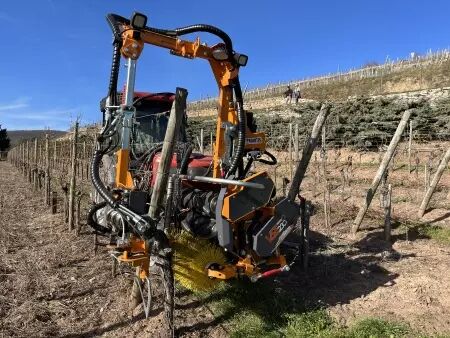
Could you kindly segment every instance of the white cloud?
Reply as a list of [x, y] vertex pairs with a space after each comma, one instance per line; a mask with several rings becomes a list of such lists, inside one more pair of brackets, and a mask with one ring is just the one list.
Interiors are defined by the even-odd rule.
[[5, 103], [0, 103], [0, 113], [3, 111], [7, 111], [19, 109], [23, 108], [27, 108], [29, 105], [30, 98], [26, 97], [21, 97], [23, 98], [19, 98], [11, 102]]
[[9, 103], [0, 104], [0, 123], [7, 128], [11, 130], [18, 129], [42, 129], [47, 127], [52, 129], [67, 130], [75, 119], [81, 116], [80, 112], [83, 111], [82, 107], [64, 108], [56, 108], [48, 110], [42, 109], [37, 109], [28, 103], [29, 98], [21, 98]]

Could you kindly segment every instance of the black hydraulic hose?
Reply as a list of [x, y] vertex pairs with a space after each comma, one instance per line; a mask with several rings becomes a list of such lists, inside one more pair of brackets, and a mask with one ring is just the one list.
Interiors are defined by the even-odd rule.
[[[233, 64], [237, 63], [236, 62], [233, 57], [233, 48], [232, 41], [228, 34], [223, 31], [217, 27], [205, 24], [196, 24], [188, 26], [185, 27], [177, 28], [173, 30], [160, 29], [151, 27], [145, 27], [144, 30], [145, 30], [159, 34], [173, 37], [185, 35], [197, 32], [204, 32], [209, 33], [215, 35], [221, 39], [225, 44], [229, 58], [229, 61]], [[113, 32], [117, 40], [116, 30], [112, 27], [117, 27], [119, 37], [120, 35], [120, 25], [130, 25], [130, 20], [118, 15], [114, 14], [109, 14], [107, 17], [109, 23], [113, 30]]]
[[[129, 26], [130, 24], [130, 20], [126, 18], [116, 14], [108, 14], [107, 18], [109, 22], [109, 18], [117, 25], [125, 25]], [[156, 33], [169, 36], [176, 36], [176, 32], [173, 30], [160, 29], [151, 27], [145, 27], [144, 30], [150, 31]]]
[[228, 177], [235, 174], [235, 172], [243, 156], [245, 144], [246, 118], [245, 112], [243, 108], [243, 98], [240, 84], [238, 76], [230, 82], [234, 92], [236, 100], [236, 108], [238, 120], [238, 134], [237, 141], [236, 150], [231, 161], [230, 167], [225, 176]]
[[[194, 24], [196, 25], [185, 26], [187, 27], [178, 28], [174, 30], [176, 32], [177, 36], [189, 34], [197, 32], [204, 32], [209, 33], [215, 35], [221, 39], [222, 39], [225, 44], [228, 54], [230, 60], [232, 59], [233, 53], [233, 48], [232, 41], [229, 35], [220, 29], [214, 26], [203, 24]], [[234, 64], [234, 59], [233, 62]]]
[[107, 204], [114, 208], [117, 207], [117, 201], [113, 198], [108, 190], [101, 180], [99, 171], [100, 163], [104, 154], [102, 150], [95, 150], [91, 166], [91, 180], [95, 188], [103, 199], [107, 202]]
[[275, 165], [277, 164], [277, 160], [274, 155], [268, 152], [269, 151], [264, 151], [264, 154], [268, 156], [270, 158], [270, 162], [269, 160], [261, 159], [260, 157], [257, 161], [264, 164], [269, 165]]
[[107, 20], [113, 33], [114, 38], [113, 45], [113, 50], [112, 63], [110, 77], [110, 81], [108, 90], [109, 104], [115, 106], [117, 105], [117, 86], [120, 67], [120, 61], [121, 55], [120, 50], [122, 46], [122, 41], [120, 24], [120, 19], [121, 17], [114, 14], [107, 14]]
[[91, 207], [88, 213], [87, 220], [87, 225], [88, 225], [98, 234], [104, 235], [112, 232], [112, 228], [105, 227], [96, 222], [94, 219], [95, 214], [101, 209], [107, 206], [107, 202], [103, 201]]
[[113, 106], [117, 106], [117, 87], [118, 79], [120, 64], [120, 60], [121, 56], [120, 52], [121, 44], [117, 43], [114, 44], [112, 62], [110, 77], [110, 81], [108, 90], [109, 104]]
[[190, 144], [184, 153], [180, 165], [180, 174], [186, 174], [187, 172], [189, 161], [191, 155], [193, 150], [193, 146], [191, 145]]

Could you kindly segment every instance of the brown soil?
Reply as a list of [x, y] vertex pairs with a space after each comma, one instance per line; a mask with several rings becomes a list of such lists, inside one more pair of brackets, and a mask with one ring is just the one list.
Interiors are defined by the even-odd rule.
[[[136, 309], [133, 317], [128, 309], [131, 280], [120, 275], [112, 279], [111, 273], [112, 261], [105, 248], [100, 247], [97, 255], [94, 254], [93, 237], [86, 232], [77, 237], [68, 231], [61, 214], [51, 215], [43, 203], [43, 197], [32, 192], [29, 185], [17, 170], [8, 163], [0, 161], [0, 283], [0, 337], [122, 337], [159, 337], [163, 326], [163, 316], [160, 295], [156, 294], [150, 319], [145, 319], [141, 309]], [[215, 337], [223, 336], [220, 325], [215, 327], [208, 324], [213, 320], [212, 313], [193, 296], [185, 293], [178, 293], [177, 298], [176, 326], [183, 337], [200, 337], [209, 336], [213, 328]]]
[[[68, 232], [60, 214], [50, 215], [39, 194], [32, 192], [30, 186], [16, 169], [6, 162], [0, 162], [0, 319], [0, 337], [159, 337], [163, 324], [161, 298], [156, 294], [155, 305], [148, 320], [138, 308], [132, 317], [128, 309], [130, 280], [124, 276], [111, 277], [111, 259], [103, 246], [95, 256], [92, 237], [84, 227], [79, 237]], [[310, 268], [307, 274], [296, 268], [288, 276], [277, 279], [277, 286], [289, 290], [292, 296], [314, 305], [325, 305], [336, 320], [348, 325], [357, 319], [374, 316], [407, 322], [416, 330], [430, 334], [450, 332], [450, 247], [410, 233], [406, 242], [404, 227], [394, 229], [392, 246], [382, 240], [380, 211], [375, 206], [364, 222], [364, 229], [356, 240], [348, 236], [349, 226], [357, 211], [353, 201], [341, 199], [336, 193], [332, 209], [333, 215], [332, 228], [324, 229], [320, 195], [314, 198], [317, 212], [312, 219], [312, 230]], [[177, 337], [227, 337], [229, 328], [223, 318], [215, 316], [209, 307], [187, 292], [179, 291], [177, 295], [176, 319]], [[429, 219], [442, 226], [450, 226], [448, 204], [433, 211]], [[360, 178], [355, 203], [376, 169], [362, 169], [355, 171], [355, 181]], [[396, 204], [394, 215], [401, 218], [417, 211], [417, 200]], [[398, 182], [405, 181], [405, 172], [394, 172], [393, 177]], [[312, 173], [305, 183], [305, 190], [309, 191], [314, 182]], [[405, 184], [401, 188], [407, 193], [418, 189]], [[440, 192], [447, 194], [447, 187]], [[445, 186], [450, 182], [446, 177]]]

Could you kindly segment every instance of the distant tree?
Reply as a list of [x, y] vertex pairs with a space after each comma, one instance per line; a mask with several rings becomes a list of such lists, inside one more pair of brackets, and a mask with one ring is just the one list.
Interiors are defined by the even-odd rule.
[[0, 151], [5, 151], [9, 149], [10, 145], [10, 140], [7, 134], [7, 130], [6, 129], [2, 129], [0, 124]]

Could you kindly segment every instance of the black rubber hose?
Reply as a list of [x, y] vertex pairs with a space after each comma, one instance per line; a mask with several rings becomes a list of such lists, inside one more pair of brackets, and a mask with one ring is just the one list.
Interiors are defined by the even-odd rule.
[[193, 150], [193, 146], [191, 145], [189, 145], [183, 155], [183, 157], [180, 164], [180, 174], [187, 174], [188, 164], [189, 166], [189, 160]]
[[[229, 35], [220, 29], [216, 27], [210, 25], [202, 24], [197, 24], [175, 29], [177, 36], [189, 34], [196, 32], [205, 32], [210, 33], [217, 36], [222, 39], [225, 44], [230, 60], [232, 59], [233, 55], [233, 48], [232, 41]], [[232, 63], [235, 63], [234, 58]]]
[[95, 150], [91, 166], [91, 180], [95, 188], [103, 199], [113, 208], [117, 207], [117, 201], [113, 198], [108, 190], [101, 180], [99, 171], [100, 163], [104, 154], [101, 150]]
[[[196, 24], [188, 26], [185, 27], [177, 28], [173, 30], [160, 29], [151, 27], [145, 27], [144, 30], [150, 31], [155, 33], [173, 37], [176, 36], [180, 36], [197, 32], [204, 32], [212, 34], [222, 39], [225, 44], [228, 54], [230, 62], [235, 63], [233, 56], [233, 48], [232, 41], [228, 34], [223, 31], [217, 27], [205, 24]], [[111, 26], [119, 27], [120, 24], [125, 25], [130, 25], [130, 20], [118, 15], [114, 14], [109, 14], [107, 17], [109, 21]]]
[[88, 213], [87, 220], [87, 225], [89, 225], [97, 234], [106, 235], [104, 234], [109, 234], [113, 231], [111, 230], [113, 229], [105, 227], [101, 225], [94, 220], [94, 216], [96, 212], [103, 208], [107, 206], [107, 202], [103, 201], [91, 207]]
[[228, 177], [235, 174], [237, 168], [243, 156], [245, 144], [246, 120], [246, 116], [243, 107], [243, 99], [242, 92], [238, 76], [236, 78], [231, 81], [231, 86], [234, 90], [236, 101], [236, 106], [238, 121], [238, 134], [237, 141], [236, 150], [231, 161], [230, 167], [225, 176]]
[[[107, 18], [111, 18], [112, 22], [113, 22], [117, 25], [125, 25], [129, 26], [130, 24], [130, 20], [119, 15], [115, 14], [108, 14]], [[151, 27], [146, 27], [143, 29], [149, 31], [164, 35], [172, 36], [176, 36], [176, 32], [173, 30], [160, 29]]]
[[108, 90], [109, 104], [115, 106], [117, 105], [117, 86], [120, 67], [120, 62], [121, 54], [120, 50], [122, 46], [122, 40], [120, 23], [123, 18], [114, 14], [108, 14], [106, 18], [109, 25], [112, 31], [114, 39], [113, 42], [113, 50], [112, 63], [110, 75], [110, 81]]
[[269, 165], [275, 165], [277, 164], [277, 160], [274, 155], [266, 151], [264, 151], [264, 154], [268, 156], [270, 158], [270, 162], [269, 160], [261, 159], [260, 157], [257, 161], [264, 164]]

